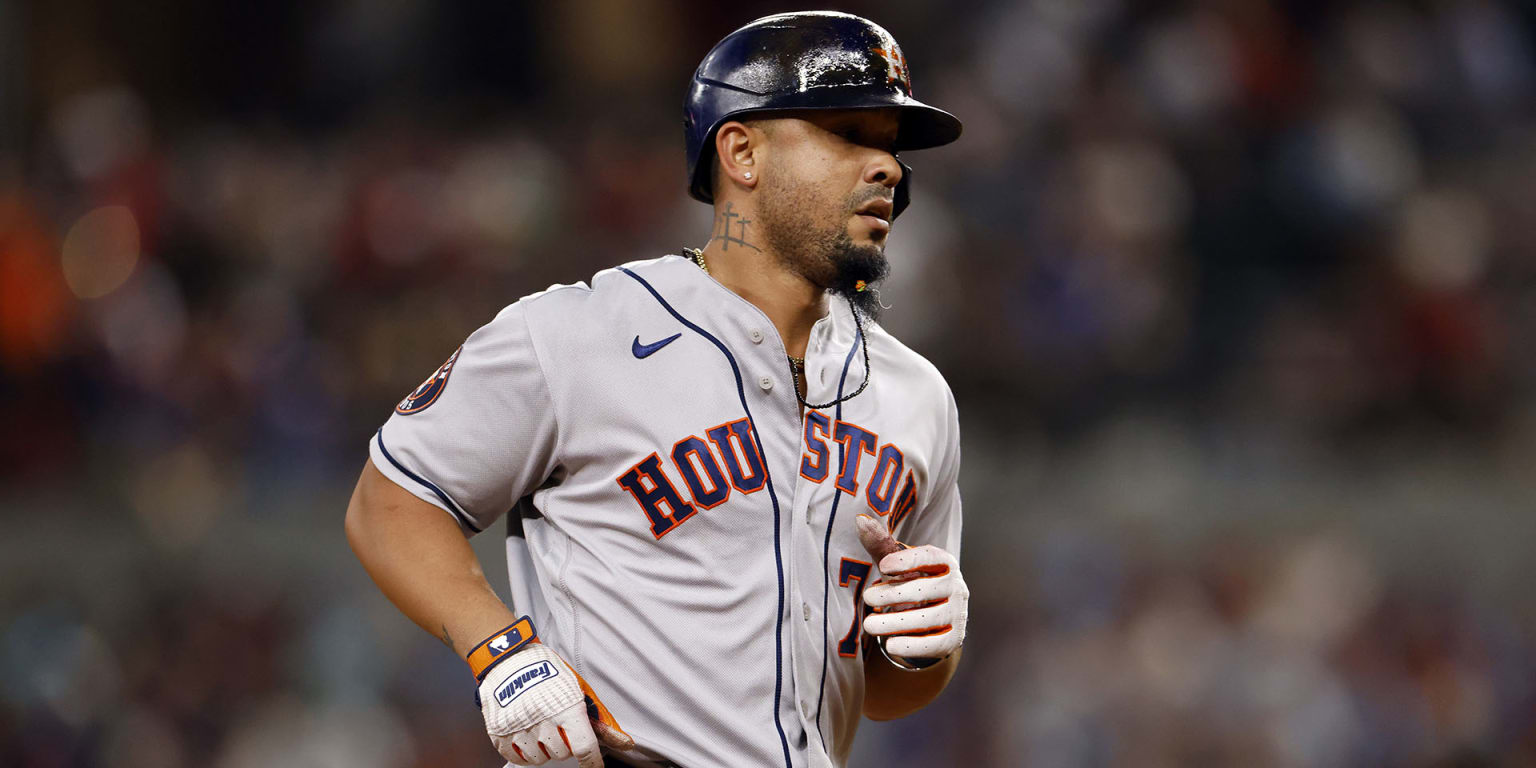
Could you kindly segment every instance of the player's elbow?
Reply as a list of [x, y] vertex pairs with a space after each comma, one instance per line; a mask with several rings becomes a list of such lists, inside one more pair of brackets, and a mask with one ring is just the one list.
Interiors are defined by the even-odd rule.
[[903, 718], [921, 709], [935, 697], [938, 691], [926, 679], [900, 680], [888, 675], [870, 682], [862, 707], [862, 714], [872, 721], [889, 721]]
[[344, 530], [350, 548], [360, 559], [364, 558], [370, 530], [369, 522], [371, 517], [368, 511], [371, 494], [370, 489], [372, 478], [378, 472], [369, 461], [365, 466], [348, 504], [344, 517]]
[[348, 544], [355, 555], [362, 556], [360, 549], [365, 536], [364, 530], [366, 526], [365, 519], [365, 514], [359, 501], [359, 493], [355, 490], [344, 516], [344, 530]]
[[863, 715], [870, 720], [880, 722], [901, 719], [921, 709], [926, 702], [900, 701], [895, 698], [887, 698], [883, 697], [878, 699], [866, 698], [863, 707]]
[[888, 721], [906, 717], [928, 705], [944, 690], [953, 675], [959, 660], [959, 649], [936, 665], [916, 671], [898, 669], [877, 653], [866, 656], [866, 687], [862, 710], [865, 717], [877, 721]]

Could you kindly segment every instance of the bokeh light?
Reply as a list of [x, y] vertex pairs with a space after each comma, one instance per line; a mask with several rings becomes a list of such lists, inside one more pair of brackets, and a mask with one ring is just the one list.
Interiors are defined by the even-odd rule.
[[112, 205], [91, 210], [79, 218], [69, 229], [63, 240], [61, 262], [65, 282], [75, 295], [83, 299], [96, 299], [108, 295], [122, 286], [133, 272], [140, 256], [140, 231], [132, 211], [126, 206]]

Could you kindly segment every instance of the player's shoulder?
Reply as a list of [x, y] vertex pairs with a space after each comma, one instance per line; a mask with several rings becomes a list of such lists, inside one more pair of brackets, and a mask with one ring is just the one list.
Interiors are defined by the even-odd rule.
[[672, 284], [682, 277], [691, 276], [692, 262], [678, 255], [667, 255], [655, 258], [632, 261], [599, 271], [588, 281], [553, 285], [546, 289], [523, 297], [514, 306], [521, 305], [526, 313], [544, 315], [560, 315], [571, 312], [588, 313], [604, 307], [621, 308], [627, 302], [637, 300], [649, 301], [646, 285], [664, 286]]
[[482, 344], [517, 343], [525, 339], [557, 338], [568, 341], [586, 335], [604, 333], [615, 319], [632, 312], [637, 303], [653, 301], [643, 285], [630, 275], [642, 275], [656, 285], [669, 285], [683, 279], [675, 275], [678, 266], [684, 267], [683, 276], [690, 276], [686, 269], [695, 269], [691, 262], [679, 256], [664, 257], [630, 262], [599, 271], [588, 281], [552, 285], [542, 290], [528, 294], [506, 305], [488, 322], [471, 335]]
[[951, 388], [939, 368], [925, 356], [912, 348], [877, 323], [870, 323], [866, 329], [871, 342], [870, 347], [871, 365], [878, 376], [883, 368], [891, 372], [922, 398], [937, 402], [948, 402], [951, 411], [954, 407], [954, 398]]

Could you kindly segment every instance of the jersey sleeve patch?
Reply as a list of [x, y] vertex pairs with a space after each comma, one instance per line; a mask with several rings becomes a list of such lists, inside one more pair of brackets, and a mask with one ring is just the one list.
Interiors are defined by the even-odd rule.
[[439, 368], [396, 406], [396, 414], [409, 415], [423, 411], [435, 402], [447, 385], [449, 377], [463, 348], [462, 344]]

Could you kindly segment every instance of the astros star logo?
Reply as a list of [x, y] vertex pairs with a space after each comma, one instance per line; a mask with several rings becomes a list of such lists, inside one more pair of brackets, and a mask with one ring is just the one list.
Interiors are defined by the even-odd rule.
[[910, 96], [911, 90], [910, 77], [905, 59], [901, 51], [893, 42], [888, 48], [874, 48], [874, 52], [882, 56], [887, 63], [888, 73], [888, 82], [899, 82]]

